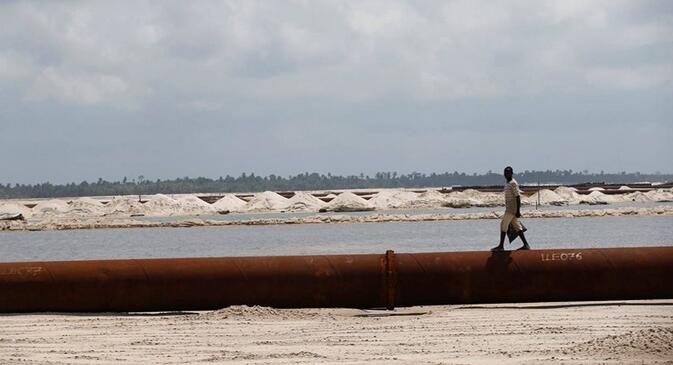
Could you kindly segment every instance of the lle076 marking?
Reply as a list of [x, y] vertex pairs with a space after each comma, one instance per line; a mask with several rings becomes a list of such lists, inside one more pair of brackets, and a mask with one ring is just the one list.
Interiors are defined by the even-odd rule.
[[568, 253], [541, 253], [541, 261], [545, 262], [546, 261], [578, 261], [582, 260], [582, 252], [572, 252]]

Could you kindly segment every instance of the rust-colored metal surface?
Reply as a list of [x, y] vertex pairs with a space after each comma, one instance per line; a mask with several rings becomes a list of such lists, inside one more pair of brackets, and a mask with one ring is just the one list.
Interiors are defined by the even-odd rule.
[[52, 311], [77, 312], [192, 310], [215, 309], [238, 304], [271, 306], [280, 308], [301, 307], [350, 307], [361, 308], [406, 306], [429, 304], [592, 300], [673, 298], [673, 247], [517, 251], [496, 253], [484, 252], [406, 253], [399, 254], [389, 251], [381, 255], [347, 255], [118, 260], [0, 263], [0, 312], [29, 312]]
[[497, 253], [477, 252], [397, 254], [398, 280], [398, 294], [396, 306], [427, 304], [562, 301], [673, 298], [673, 247], [641, 247], [631, 248], [580, 249], [511, 251]]
[[120, 260], [55, 262], [0, 263], [0, 312], [73, 311], [148, 311], [214, 309], [236, 304], [258, 305], [280, 307], [386, 307], [387, 293], [384, 283], [385, 255], [340, 255], [334, 256], [229, 257], [223, 258]]

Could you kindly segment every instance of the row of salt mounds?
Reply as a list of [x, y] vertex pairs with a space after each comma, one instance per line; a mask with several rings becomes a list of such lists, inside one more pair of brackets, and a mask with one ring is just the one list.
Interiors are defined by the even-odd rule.
[[144, 203], [139, 202], [135, 197], [114, 197], [104, 208], [105, 215], [114, 216], [172, 216], [191, 215], [214, 214], [217, 212], [215, 208], [201, 199], [193, 195], [180, 196], [176, 199], [162, 194], [155, 194], [147, 197], [147, 201]]
[[554, 191], [554, 192], [566, 201], [570, 205], [586, 204], [589, 205], [608, 204], [608, 202], [596, 197], [606, 196], [599, 191], [595, 191], [597, 192], [593, 196], [589, 194], [585, 195], [577, 193], [577, 189], [573, 187], [558, 186]]
[[573, 205], [582, 204], [593, 205], [608, 204], [608, 200], [601, 198], [607, 196], [599, 191], [595, 191], [593, 195], [589, 194], [585, 195], [577, 193], [577, 189], [573, 187], [560, 186], [554, 190], [558, 195], [565, 199], [569, 204]]
[[32, 214], [32, 210], [24, 205], [11, 202], [0, 203], [0, 214], [8, 214], [12, 215], [17, 214], [22, 214], [23, 217], [26, 218], [30, 217]]
[[212, 204], [213, 208], [218, 212], [239, 212], [243, 211], [246, 204], [246, 202], [233, 194], [225, 194], [224, 196]]
[[288, 199], [286, 205], [284, 209], [290, 211], [318, 211], [323, 208], [328, 204], [323, 201], [309, 193], [305, 192], [295, 192], [294, 196]]
[[638, 191], [624, 194], [605, 194], [600, 191], [593, 191], [585, 197], [601, 203], [613, 204], [613, 203], [636, 202], [669, 202], [673, 201], [673, 192], [662, 189], [658, 189], [643, 193]]
[[66, 214], [70, 215], [81, 216], [99, 216], [104, 214], [104, 209], [105, 205], [101, 202], [99, 200], [88, 197], [80, 197], [68, 203], [68, 208]]
[[656, 190], [652, 190], [644, 193], [640, 192], [636, 192], [630, 193], [624, 195], [624, 200], [632, 202], [673, 202], [673, 192], [669, 189], [658, 189]]
[[104, 215], [109, 216], [140, 216], [145, 215], [150, 212], [148, 212], [148, 208], [134, 197], [129, 197], [122, 196], [118, 197], [114, 197], [105, 205], [104, 210]]
[[337, 196], [337, 197], [330, 201], [324, 209], [326, 211], [342, 212], [365, 211], [370, 211], [376, 208], [366, 200], [356, 195], [351, 192], [343, 192]]
[[410, 191], [400, 190], [383, 190], [374, 195], [368, 200], [369, 204], [374, 206], [377, 209], [383, 210], [388, 209], [413, 208], [415, 207], [419, 197], [419, 194]]
[[261, 193], [255, 194], [251, 200], [243, 207], [243, 211], [252, 212], [274, 211], [278, 211], [285, 210], [288, 204], [288, 199], [274, 192], [266, 191]]

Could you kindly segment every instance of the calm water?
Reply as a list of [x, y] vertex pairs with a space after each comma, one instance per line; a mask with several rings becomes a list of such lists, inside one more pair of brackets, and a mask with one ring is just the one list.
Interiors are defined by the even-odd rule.
[[[0, 262], [42, 260], [183, 257], [363, 253], [382, 253], [389, 248], [399, 252], [486, 250], [495, 245], [498, 239], [499, 220], [474, 220], [469, 221], [414, 222], [396, 223], [280, 225], [274, 226], [238, 226], [224, 227], [116, 229], [27, 232], [0, 232]], [[673, 246], [673, 217], [667, 216], [649, 217], [569, 218], [524, 219], [528, 228], [527, 237], [533, 248], [615, 247], [644, 246]], [[518, 240], [509, 249], [521, 246]]]

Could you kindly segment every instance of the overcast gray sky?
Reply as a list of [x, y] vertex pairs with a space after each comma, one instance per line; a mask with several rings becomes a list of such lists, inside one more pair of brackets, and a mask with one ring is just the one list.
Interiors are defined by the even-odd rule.
[[661, 172], [673, 172], [673, 1], [392, 1], [244, 1], [120, 1], [98, 2], [58, 1], [43, 2], [3, 1], [0, 6], [0, 183], [62, 182], [130, 177], [163, 178], [238, 175], [242, 172], [285, 175], [307, 172], [349, 174], [390, 172], [499, 171], [509, 163], [519, 170], [550, 169]]

